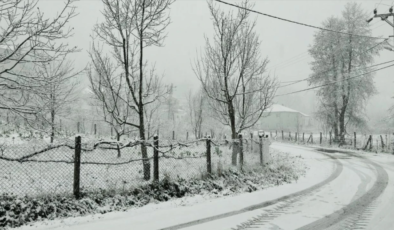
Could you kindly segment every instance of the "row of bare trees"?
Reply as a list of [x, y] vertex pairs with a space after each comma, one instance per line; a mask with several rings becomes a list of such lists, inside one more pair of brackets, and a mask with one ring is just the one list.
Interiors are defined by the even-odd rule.
[[[167, 113], [166, 120], [172, 122], [173, 129], [177, 124], [175, 117], [179, 101], [172, 96], [174, 87], [163, 84], [162, 79], [157, 73], [154, 64], [149, 62], [145, 56], [145, 49], [149, 47], [159, 47], [163, 45], [166, 29], [170, 23], [169, 10], [173, 0], [102, 0], [104, 21], [95, 25], [92, 32], [92, 44], [89, 51], [90, 63], [86, 70], [75, 70], [74, 65], [68, 58], [70, 54], [80, 51], [77, 47], [70, 47], [65, 41], [72, 35], [73, 29], [68, 27], [70, 20], [77, 15], [73, 0], [67, 0], [59, 14], [52, 18], [46, 18], [37, 6], [37, 0], [0, 0], [0, 17], [5, 26], [0, 28], [1, 37], [0, 42], [1, 53], [0, 86], [2, 90], [0, 97], [0, 108], [19, 115], [31, 127], [50, 134], [52, 142], [57, 132], [56, 119], [61, 115], [69, 112], [69, 106], [75, 101], [79, 75], [86, 73], [89, 78], [92, 104], [96, 111], [115, 131], [117, 139], [130, 132], [138, 132], [140, 140], [148, 140], [161, 129], [169, 129], [160, 120], [159, 111]], [[276, 81], [266, 71], [268, 59], [261, 56], [260, 40], [255, 30], [256, 21], [250, 19], [249, 11], [240, 9], [236, 12], [222, 10], [210, 0], [208, 6], [212, 16], [215, 35], [211, 38], [207, 37], [204, 51], [195, 60], [193, 67], [196, 77], [201, 81], [201, 89], [195, 94], [190, 94], [187, 100], [189, 105], [187, 112], [195, 138], [201, 137], [203, 123], [209, 123], [207, 116], [224, 126], [229, 126], [233, 140], [237, 138], [237, 134], [254, 126], [267, 108], [271, 105], [277, 86]], [[150, 166], [146, 145], [140, 145], [143, 162], [143, 176], [146, 181], [150, 179]], [[237, 148], [233, 150], [233, 165], [237, 163]], [[250, 9], [254, 6], [245, 0], [241, 5]]]
[[[165, 37], [164, 33], [170, 21], [168, 11], [174, 0], [102, 0], [104, 7], [103, 14], [105, 21], [96, 25], [93, 30], [93, 43], [90, 53], [92, 64], [89, 69], [88, 75], [91, 83], [91, 88], [99, 105], [101, 105], [105, 121], [111, 124], [119, 135], [123, 134], [126, 126], [131, 127], [138, 130], [140, 140], [147, 140], [146, 121], [154, 115], [150, 112], [155, 109], [158, 102], [168, 91], [162, 84], [153, 66], [144, 57], [145, 48], [153, 46], [161, 46]], [[145, 180], [150, 180], [150, 163], [148, 159], [143, 161], [143, 176]], [[141, 143], [140, 147], [143, 158], [148, 158], [147, 146]]]
[[76, 86], [75, 77], [82, 72], [74, 70], [73, 64], [68, 59], [69, 55], [79, 51], [77, 47], [71, 47], [64, 41], [73, 35], [73, 28], [68, 27], [69, 21], [77, 15], [73, 0], [67, 0], [57, 15], [52, 18], [47, 18], [39, 9], [37, 0], [0, 0], [0, 20], [2, 24], [0, 31], [0, 109], [12, 113], [20, 119], [31, 128], [50, 134], [52, 142], [56, 132], [55, 121], [73, 100], [72, 96]]

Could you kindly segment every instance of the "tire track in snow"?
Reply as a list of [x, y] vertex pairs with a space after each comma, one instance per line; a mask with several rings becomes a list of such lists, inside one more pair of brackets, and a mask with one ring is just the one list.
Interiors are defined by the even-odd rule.
[[[272, 200], [264, 202], [254, 205], [238, 210], [217, 215], [201, 219], [196, 220], [181, 224], [168, 227], [160, 229], [163, 230], [175, 230], [197, 225], [228, 217], [238, 215], [250, 211], [252, 211], [270, 206], [276, 204], [280, 202], [285, 202], [283, 208], [288, 207], [286, 204], [290, 205], [301, 197], [311, 193], [334, 180], [342, 173], [343, 169], [343, 164], [338, 160], [334, 157], [330, 155], [325, 153], [312, 150], [305, 150], [308, 151], [313, 151], [324, 155], [334, 160], [335, 169], [329, 177], [323, 181], [315, 185], [308, 188], [292, 194], [288, 195]], [[279, 209], [276, 211], [279, 212]]]
[[358, 212], [352, 215], [341, 223], [337, 224], [334, 226], [327, 229], [328, 230], [362, 230], [367, 229], [369, 223], [373, 212], [377, 206], [376, 201], [375, 201], [370, 205], [369, 205], [366, 209], [358, 211]]
[[[289, 211], [295, 206], [298, 201], [300, 201], [307, 196], [312, 195], [309, 193], [300, 196], [294, 199], [291, 199], [280, 205], [271, 209], [266, 210], [261, 214], [250, 219], [238, 225], [231, 230], [244, 230], [260, 228], [262, 226], [267, 225], [271, 221], [285, 213], [289, 214]], [[369, 217], [370, 216], [366, 215], [372, 211], [372, 207], [368, 207], [367, 209], [363, 209], [355, 214], [347, 221], [337, 228], [333, 228], [336, 230], [359, 229], [363, 229], [362, 226], [368, 223]], [[351, 201], [355, 200], [365, 194], [367, 185], [371, 181], [371, 177], [351, 165], [347, 165], [346, 167], [355, 172], [360, 178], [362, 183], [361, 182], [355, 194]], [[374, 167], [370, 167], [369, 162], [365, 162], [365, 160], [362, 161], [368, 169], [374, 170]], [[350, 159], [353, 157], [345, 156], [347, 157], [340, 156], [336, 156], [336, 159]], [[313, 191], [313, 193], [317, 193], [320, 189]], [[277, 227], [273, 229], [281, 229]]]
[[[364, 222], [368, 219], [363, 215], [364, 210], [367, 213], [371, 212], [373, 209], [372, 203], [383, 193], [388, 184], [388, 175], [384, 168], [378, 164], [364, 157], [355, 154], [350, 152], [340, 152], [362, 159], [366, 162], [374, 167], [377, 173], [377, 179], [371, 189], [363, 195], [352, 202], [345, 207], [323, 218], [297, 229], [300, 230], [309, 230], [333, 228], [339, 227], [343, 223], [352, 223], [347, 226], [354, 224], [359, 220], [363, 220], [358, 227], [367, 226]], [[358, 212], [361, 215], [357, 215]]]

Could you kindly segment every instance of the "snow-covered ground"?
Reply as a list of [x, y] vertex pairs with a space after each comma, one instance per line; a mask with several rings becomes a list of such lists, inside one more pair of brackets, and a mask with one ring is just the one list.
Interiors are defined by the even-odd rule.
[[[208, 194], [200, 196], [188, 197], [157, 204], [153, 203], [141, 208], [133, 208], [125, 212], [116, 212], [105, 214], [92, 215], [83, 217], [73, 218], [36, 223], [31, 226], [24, 226], [19, 229], [107, 229], [111, 228], [122, 229], [128, 229], [132, 226], [133, 229], [159, 229], [222, 214], [236, 212], [239, 210], [247, 208], [256, 204], [276, 199], [308, 188], [328, 178], [332, 173], [336, 166], [329, 157], [319, 154], [302, 150], [291, 151], [291, 155], [302, 155], [306, 164], [309, 168], [307, 175], [296, 182], [289, 184], [269, 188], [259, 191], [251, 193], [217, 198], [212, 195]], [[274, 146], [279, 150], [284, 151], [288, 150], [288, 147], [278, 146]], [[211, 229], [209, 228], [201, 228], [194, 226], [198, 229]], [[238, 218], [233, 216], [231, 219]], [[234, 224], [238, 223], [235, 220]]]
[[302, 156], [309, 169], [306, 176], [293, 183], [269, 188], [252, 193], [221, 197], [217, 197], [209, 194], [179, 199], [157, 204], [153, 203], [141, 208], [134, 208], [127, 211], [50, 221], [39, 222], [29, 226], [24, 226], [19, 229], [73, 229], [77, 230], [88, 229], [139, 229], [143, 230], [158, 229], [285, 229], [393, 229], [394, 223], [392, 216], [394, 209], [394, 156], [387, 154], [375, 154], [358, 152], [354, 153], [333, 152], [326, 154], [317, 152], [311, 148], [279, 143], [271, 145], [275, 149]]

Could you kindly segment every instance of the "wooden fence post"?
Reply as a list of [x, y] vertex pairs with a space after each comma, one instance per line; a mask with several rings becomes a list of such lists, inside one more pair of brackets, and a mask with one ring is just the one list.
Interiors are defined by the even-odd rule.
[[251, 139], [250, 144], [251, 142], [250, 147], [251, 152], [253, 152], [253, 132], [251, 132], [250, 135]]
[[357, 147], [357, 143], [356, 145], [357, 141], [357, 136], [355, 131], [354, 134], [354, 149], [358, 148]]
[[289, 130], [289, 141], [292, 140], [291, 132]]
[[172, 140], [175, 140], [175, 131], [172, 131]]
[[385, 149], [387, 152], [389, 144], [388, 141], [387, 134], [385, 134], [386, 145], [384, 146], [386, 147]]
[[381, 140], [382, 152], [384, 151], [385, 143], [384, 143], [382, 135], [380, 135]]
[[74, 165], [74, 174], [73, 189], [73, 193], [75, 198], [78, 199], [80, 198], [80, 173], [81, 155], [81, 136], [77, 136], [76, 138], [75, 136], [75, 146]]
[[370, 148], [369, 146], [370, 151], [372, 151], [373, 145], [373, 139], [371, 134], [370, 136]]
[[263, 167], [264, 165], [263, 150], [263, 142], [262, 137], [263, 139], [263, 135], [262, 133], [260, 134], [259, 132], [259, 147], [260, 163]]
[[304, 134], [303, 132], [302, 140], [305, 144]]
[[153, 175], [154, 173], [154, 179], [155, 181], [159, 181], [159, 139], [157, 134], [155, 134], [154, 137], [154, 157], [153, 162], [154, 166], [154, 170]]
[[211, 160], [211, 143], [210, 136], [207, 136], [206, 143], [207, 153], [206, 151], [207, 163], [207, 173], [210, 174], [212, 173]]
[[332, 133], [330, 130], [329, 135], [329, 145], [332, 145]]
[[98, 134], [97, 133], [97, 126], [98, 125], [94, 124], [94, 135]]
[[77, 133], [80, 133], [80, 122], [78, 120], [77, 125]]
[[296, 132], [295, 135], [295, 142], [297, 142], [298, 138], [298, 132]]
[[320, 145], [322, 145], [322, 132], [320, 132]]
[[243, 143], [242, 135], [240, 132], [239, 137], [239, 144], [240, 158], [240, 162], [241, 170], [243, 169], [244, 159]]
[[188, 139], [188, 131], [186, 134], [186, 142]]

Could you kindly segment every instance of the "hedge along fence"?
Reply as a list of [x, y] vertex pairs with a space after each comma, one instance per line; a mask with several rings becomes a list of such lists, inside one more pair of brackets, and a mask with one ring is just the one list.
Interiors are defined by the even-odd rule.
[[[122, 191], [149, 183], [144, 179], [142, 161], [149, 162], [150, 170], [151, 180], [180, 177], [185, 179], [202, 176], [230, 168], [232, 149], [236, 147], [239, 154], [239, 169], [247, 165], [262, 165], [269, 160], [268, 148], [263, 146], [269, 146], [269, 142], [263, 138], [257, 139], [246, 139], [241, 136], [235, 140], [215, 140], [207, 138], [186, 142], [180, 142], [172, 140], [161, 140], [156, 136], [151, 141], [133, 141], [124, 144], [119, 142], [106, 141], [90, 142], [83, 142], [83, 138], [77, 136], [73, 141], [69, 140], [59, 144], [51, 145], [18, 145], [2, 146], [0, 157], [0, 170], [4, 176], [0, 178], [0, 193], [35, 196], [50, 194], [72, 194], [78, 199], [84, 191], [105, 190]], [[140, 152], [140, 145], [146, 145], [148, 149], [148, 158], [143, 158]]]
[[308, 133], [302, 132], [302, 133], [280, 130], [282, 131], [271, 131], [270, 134], [271, 138], [277, 141], [289, 142], [301, 144], [307, 144], [325, 146], [333, 146], [354, 149], [368, 151], [394, 152], [394, 144], [391, 134], [359, 134], [354, 132], [345, 136], [345, 143], [334, 143], [334, 136], [332, 132], [325, 133], [321, 132], [313, 133]]

